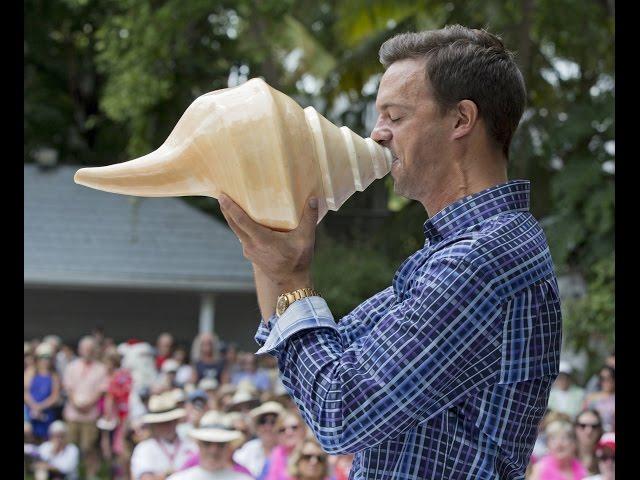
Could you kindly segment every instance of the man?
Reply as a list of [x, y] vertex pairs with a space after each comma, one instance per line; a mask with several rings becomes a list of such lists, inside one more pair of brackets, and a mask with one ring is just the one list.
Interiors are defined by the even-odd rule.
[[166, 332], [159, 335], [157, 339], [156, 346], [156, 351], [155, 364], [157, 369], [160, 370], [164, 362], [172, 356], [173, 352], [174, 344], [174, 340], [173, 336], [169, 333]]
[[185, 410], [176, 406], [175, 397], [170, 391], [159, 395], [152, 396], [149, 401], [149, 413], [143, 417], [143, 422], [151, 428], [151, 438], [142, 441], [134, 448], [131, 458], [131, 472], [133, 480], [163, 480], [179, 469], [196, 450], [194, 442], [190, 439], [180, 439], [176, 431], [177, 423], [185, 414]]
[[538, 223], [529, 212], [529, 182], [506, 180], [509, 145], [524, 110], [526, 96], [523, 77], [499, 38], [486, 32], [455, 26], [440, 30], [398, 35], [381, 45], [380, 58], [385, 68], [375, 103], [380, 116], [370, 137], [392, 151], [392, 175], [396, 193], [421, 202], [430, 218], [424, 223], [425, 245], [402, 264], [389, 287], [361, 304], [336, 324], [326, 302], [312, 288], [311, 266], [318, 202], [311, 197], [297, 230], [276, 233], [254, 222], [228, 197], [220, 196], [222, 211], [243, 245], [245, 256], [252, 261], [262, 318], [255, 340], [262, 346], [258, 352], [277, 356], [283, 382], [325, 451], [332, 454], [355, 452], [350, 479], [523, 479], [558, 366], [561, 335], [561, 317], [557, 283], [546, 239]]
[[79, 341], [78, 352], [79, 358], [72, 361], [66, 368], [64, 372], [63, 383], [67, 398], [63, 413], [63, 417], [67, 423], [70, 442], [79, 446], [86, 468], [88, 479], [95, 478], [99, 467], [98, 450], [98, 443], [99, 432], [96, 422], [99, 416], [98, 402], [105, 391], [108, 376], [106, 368], [102, 363], [96, 360], [97, 346], [95, 339], [91, 336], [85, 336]]
[[185, 466], [184, 470], [173, 475], [167, 480], [249, 480], [254, 479], [245, 468], [239, 465], [235, 465], [232, 460], [233, 452], [238, 444], [242, 442], [244, 438], [243, 434], [232, 427], [229, 416], [215, 411], [209, 411], [202, 417], [199, 427], [191, 431], [188, 435], [197, 441], [199, 449], [198, 454], [189, 460]]

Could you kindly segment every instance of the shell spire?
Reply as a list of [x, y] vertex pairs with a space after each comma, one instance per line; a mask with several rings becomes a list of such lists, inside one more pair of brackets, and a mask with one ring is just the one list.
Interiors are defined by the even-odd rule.
[[346, 127], [337, 127], [311, 107], [303, 109], [291, 98], [272, 88], [261, 79], [255, 78], [237, 87], [219, 90], [198, 97], [186, 110], [162, 146], [147, 155], [119, 164], [78, 170], [73, 178], [76, 183], [100, 190], [127, 195], [154, 197], [203, 195], [216, 198], [223, 192], [231, 197], [257, 222], [276, 230], [291, 230], [298, 226], [307, 197], [313, 195], [319, 198], [319, 221], [329, 210], [336, 210], [356, 191], [363, 191], [374, 179], [384, 177], [391, 169], [391, 152], [369, 138], [364, 139]]

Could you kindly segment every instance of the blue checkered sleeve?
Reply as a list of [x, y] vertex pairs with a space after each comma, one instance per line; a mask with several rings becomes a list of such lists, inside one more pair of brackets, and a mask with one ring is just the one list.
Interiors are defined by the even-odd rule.
[[[348, 346], [356, 339], [369, 332], [374, 324], [395, 301], [395, 298], [392, 287], [388, 287], [361, 304], [339, 321], [338, 330], [343, 345]], [[260, 347], [264, 345], [272, 329], [272, 326], [276, 320], [276, 315], [270, 317], [268, 324], [263, 321], [261, 321], [254, 338]], [[293, 310], [289, 309], [285, 312], [284, 316], [291, 317], [294, 312], [299, 313], [302, 308], [310, 303], [299, 301], [291, 305], [297, 308]], [[305, 308], [301, 316], [306, 317], [313, 315], [312, 311]], [[325, 314], [327, 318], [333, 315], [329, 312]]]
[[[356, 329], [357, 309], [347, 321], [342, 335], [323, 299], [312, 297], [294, 303], [273, 325], [259, 353], [271, 353], [277, 357], [284, 384], [325, 450], [333, 454], [358, 451], [392, 438], [441, 412], [464, 396], [495, 382], [500, 370], [502, 320], [492, 286], [480, 268], [461, 258], [440, 258], [427, 261], [404, 300], [391, 302], [392, 291], [381, 292], [377, 301], [384, 304], [368, 332], [360, 337], [353, 333]], [[376, 307], [369, 299], [367, 308]]]

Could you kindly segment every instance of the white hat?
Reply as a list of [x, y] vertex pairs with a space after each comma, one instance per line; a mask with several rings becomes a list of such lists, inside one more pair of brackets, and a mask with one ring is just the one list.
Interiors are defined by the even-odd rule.
[[209, 411], [203, 415], [199, 424], [199, 428], [190, 431], [189, 436], [200, 441], [216, 443], [226, 443], [242, 439], [244, 435], [240, 432], [232, 428], [229, 417], [217, 411]]
[[198, 388], [205, 391], [210, 390], [215, 390], [218, 386], [218, 382], [217, 380], [213, 378], [205, 377], [198, 383]]
[[230, 402], [229, 407], [231, 409], [238, 408], [245, 405], [253, 408], [254, 407], [259, 404], [259, 400], [252, 395], [248, 392], [243, 390], [238, 390], [233, 396]]
[[269, 414], [274, 414], [279, 415], [284, 413], [285, 411], [284, 407], [280, 403], [273, 401], [268, 401], [256, 408], [255, 408], [248, 413], [254, 419], [262, 415]]
[[62, 421], [60, 420], [56, 420], [49, 426], [48, 431], [49, 435], [60, 433], [67, 433], [67, 428], [66, 424]]
[[161, 394], [152, 396], [149, 400], [149, 413], [143, 416], [143, 421], [145, 424], [160, 423], [164, 423], [184, 417], [186, 413], [184, 409], [176, 407], [176, 401], [175, 394], [171, 391]]
[[565, 361], [560, 361], [559, 364], [559, 373], [562, 373], [567, 375], [571, 375], [573, 371], [573, 368], [569, 362]]
[[174, 360], [176, 359], [167, 359], [162, 363], [161, 370], [164, 373], [174, 373], [178, 371], [179, 365], [178, 361]]
[[37, 357], [52, 357], [53, 353], [53, 348], [51, 344], [43, 342], [38, 345], [35, 352]]

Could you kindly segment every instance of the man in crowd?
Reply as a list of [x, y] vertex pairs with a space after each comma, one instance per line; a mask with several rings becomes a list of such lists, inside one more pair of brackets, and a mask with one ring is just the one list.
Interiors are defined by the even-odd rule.
[[158, 338], [156, 344], [156, 349], [155, 364], [157, 369], [160, 370], [165, 360], [169, 359], [173, 355], [174, 342], [174, 338], [170, 333], [164, 332]]
[[97, 442], [100, 433], [95, 423], [99, 416], [98, 402], [103, 394], [107, 379], [107, 369], [102, 363], [96, 360], [96, 343], [93, 337], [85, 336], [79, 341], [78, 352], [79, 357], [72, 361], [65, 369], [63, 380], [63, 385], [67, 398], [63, 412], [63, 417], [67, 423], [70, 442], [79, 446], [83, 458], [86, 464], [87, 477], [91, 479], [95, 478], [99, 465]]
[[196, 450], [194, 442], [189, 439], [180, 439], [176, 430], [178, 420], [185, 416], [185, 410], [176, 406], [175, 396], [170, 391], [159, 395], [152, 396], [149, 401], [149, 413], [143, 417], [143, 422], [151, 428], [151, 438], [142, 441], [134, 448], [131, 459], [131, 472], [133, 480], [164, 480], [170, 475], [178, 470]]
[[[168, 480], [253, 480], [251, 476], [236, 469], [232, 462], [234, 443], [241, 442], [243, 438], [242, 433], [230, 427], [224, 416], [214, 412], [210, 412], [203, 417], [200, 428], [191, 431], [189, 435], [197, 441], [199, 452], [199, 464], [170, 476]], [[215, 424], [207, 420], [215, 417]]]
[[298, 228], [289, 232], [276, 232], [256, 223], [225, 194], [219, 198], [224, 216], [242, 243], [244, 254], [252, 262], [262, 318], [255, 338], [262, 347], [256, 352], [277, 355], [283, 382], [326, 452], [333, 454], [356, 452], [350, 479], [428, 478], [523, 479], [552, 384], [558, 373], [561, 332], [561, 313], [556, 277], [545, 236], [529, 209], [529, 181], [507, 181], [509, 146], [525, 107], [526, 94], [523, 78], [512, 56], [497, 36], [457, 25], [439, 30], [398, 35], [382, 44], [379, 57], [386, 70], [380, 82], [376, 103], [379, 115], [371, 138], [392, 151], [391, 173], [396, 193], [422, 203], [429, 218], [424, 224], [425, 246], [407, 259], [396, 273], [391, 286], [361, 304], [338, 322], [313, 285], [311, 270], [317, 220], [317, 199], [309, 198]]

